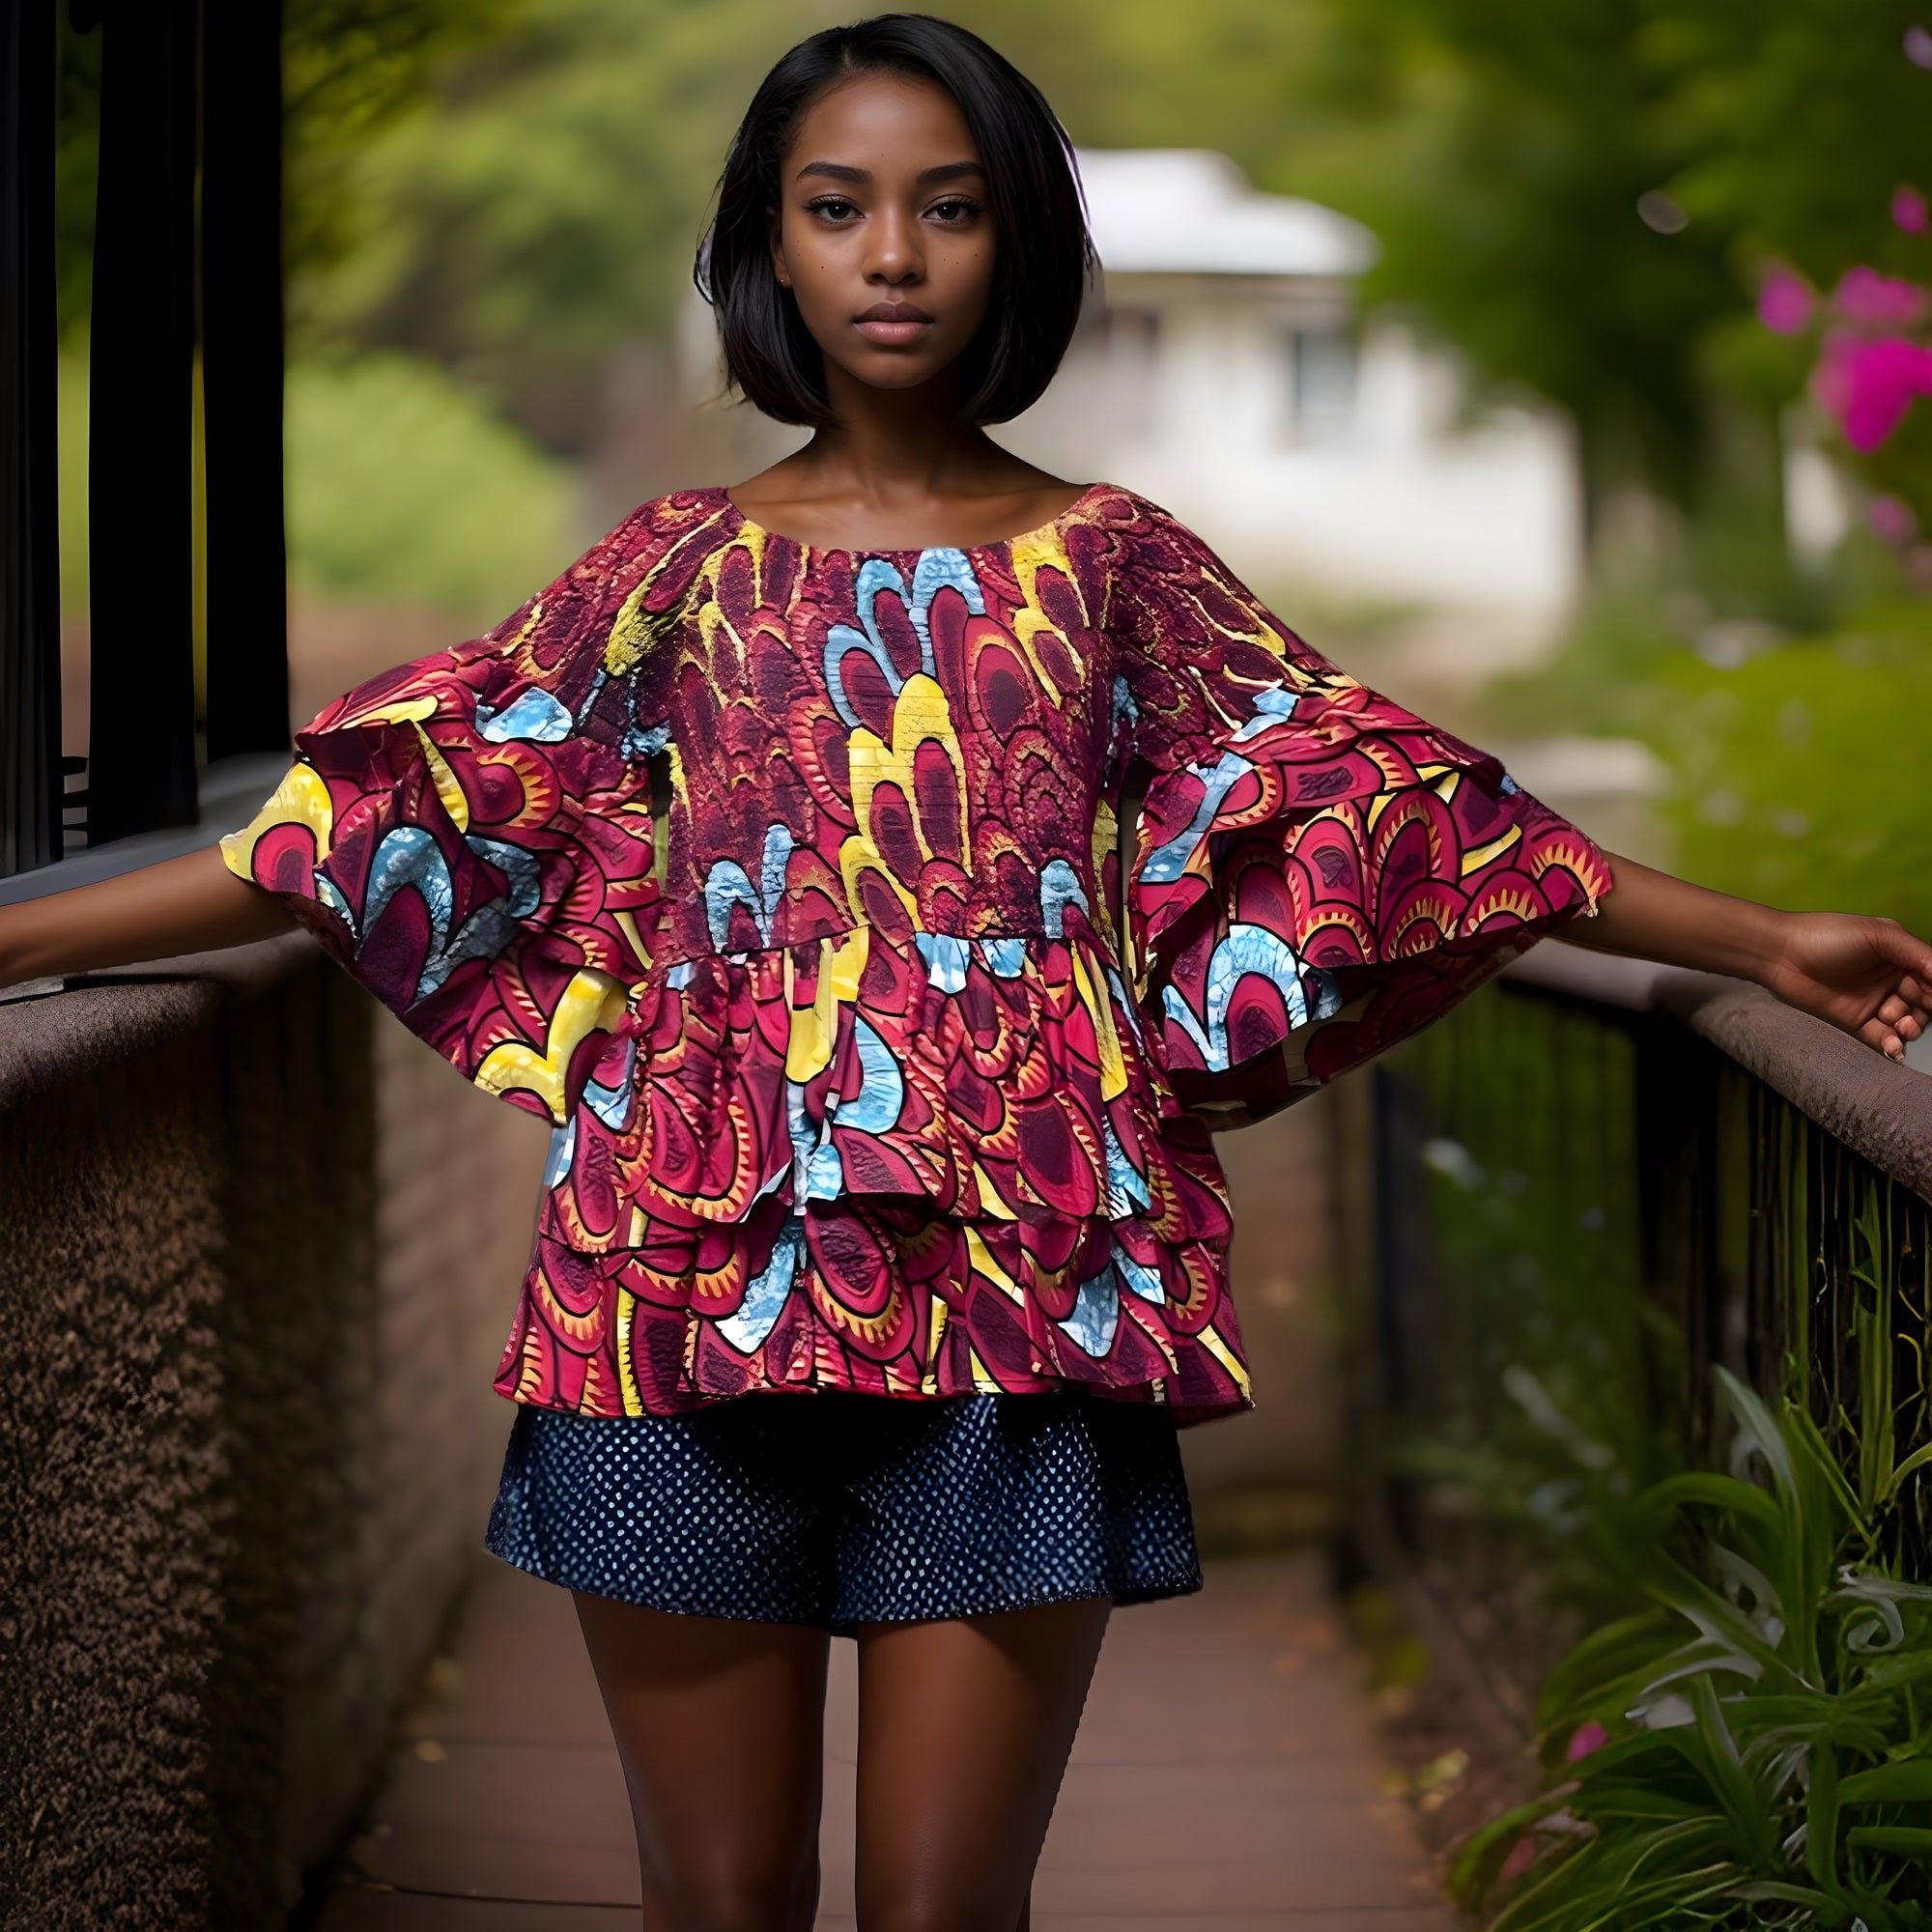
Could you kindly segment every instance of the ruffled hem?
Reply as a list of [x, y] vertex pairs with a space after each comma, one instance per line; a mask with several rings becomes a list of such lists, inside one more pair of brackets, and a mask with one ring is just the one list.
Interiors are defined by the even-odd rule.
[[750, 1392], [824, 1388], [926, 1399], [974, 1392], [1039, 1393], [1073, 1384], [1119, 1399], [1166, 1402], [1183, 1426], [1252, 1406], [1237, 1325], [1227, 1293], [1227, 1238], [1166, 1242], [1133, 1220], [972, 1223], [935, 1217], [921, 1204], [850, 1199], [808, 1205], [799, 1212], [771, 1198], [741, 1222], [654, 1229], [646, 1245], [589, 1255], [541, 1234], [495, 1387], [508, 1399], [594, 1415], [673, 1413]]
[[1143, 1018], [1097, 934], [1075, 915], [1060, 934], [972, 938], [920, 932], [903, 938], [863, 925], [800, 944], [656, 966], [633, 991], [632, 1011], [575, 1069], [572, 1111], [553, 1138], [549, 1209], [561, 1237], [582, 1254], [637, 1249], [748, 1217], [766, 1202], [793, 1209], [855, 1199], [919, 1203], [925, 1214], [988, 1227], [1020, 1222], [1036, 1228], [1132, 1222], [1144, 1237], [1181, 1243], [1225, 1236], [1227, 1206], [1205, 1130], [1182, 1114], [1142, 1035]]
[[1247, 723], [1220, 736], [1216, 757], [1163, 776], [1148, 793], [1147, 827], [1130, 890], [1143, 935], [1139, 993], [1155, 1027], [1171, 1103], [1214, 1128], [1258, 1121], [1426, 1027], [1573, 913], [1591, 913], [1613, 882], [1605, 856], [1587, 837], [1515, 783], [1497, 761], [1313, 660], [1262, 693]]

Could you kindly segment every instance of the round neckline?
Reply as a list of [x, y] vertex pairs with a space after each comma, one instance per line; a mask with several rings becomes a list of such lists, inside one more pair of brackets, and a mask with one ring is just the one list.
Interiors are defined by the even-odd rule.
[[721, 505], [732, 520], [732, 535], [752, 532], [768, 541], [781, 541], [792, 545], [802, 552], [833, 556], [876, 557], [918, 555], [927, 551], [952, 550], [967, 556], [1004, 550], [1056, 535], [1090, 499], [1111, 487], [1103, 482], [1091, 483], [1055, 517], [1032, 528], [985, 543], [974, 545], [930, 544], [873, 547], [829, 546], [795, 537], [755, 522], [731, 498], [727, 486], [712, 486]]

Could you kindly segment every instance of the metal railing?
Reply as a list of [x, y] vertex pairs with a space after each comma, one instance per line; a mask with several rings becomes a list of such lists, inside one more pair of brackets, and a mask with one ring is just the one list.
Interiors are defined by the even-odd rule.
[[1768, 1398], [1802, 1402], [1879, 1526], [1881, 1556], [1907, 1576], [1932, 1573], [1932, 1471], [1905, 1478], [1883, 1508], [1876, 1495], [1892, 1466], [1932, 1435], [1932, 1320], [1923, 1263], [1932, 1223], [1932, 1082], [1741, 982], [1545, 947], [1377, 1070], [1353, 1141], [1369, 1175], [1354, 1244], [1364, 1323], [1356, 1393], [1358, 1438], [1375, 1447], [1360, 1501], [1371, 1540], [1423, 1597], [1520, 1728], [1547, 1667], [1605, 1609], [1645, 1524], [1628, 1506], [1646, 1484], [1685, 1466], [1721, 1466], [1726, 1443], [1715, 1406], [1713, 1365], [1726, 1367]]
[[[47, 866], [64, 856], [64, 818], [78, 806], [88, 846], [199, 821], [203, 766], [288, 746], [282, 449], [281, 82], [279, 0], [71, 0], [63, 24], [47, 0], [0, 0], [0, 440], [7, 468], [0, 477], [0, 877]], [[67, 98], [99, 103], [99, 182], [93, 236], [89, 384], [90, 721], [84, 785], [63, 789], [77, 761], [62, 758], [58, 635], [53, 176], [60, 64], [69, 65]], [[195, 550], [204, 546], [203, 626], [197, 637]], [[196, 654], [202, 654], [206, 701], [198, 716]], [[194, 481], [198, 441], [206, 484]]]

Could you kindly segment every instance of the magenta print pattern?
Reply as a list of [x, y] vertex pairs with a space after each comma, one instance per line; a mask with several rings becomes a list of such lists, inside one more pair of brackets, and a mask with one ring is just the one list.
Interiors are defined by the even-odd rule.
[[[1042, 528], [989, 547], [858, 554], [808, 546], [757, 527], [716, 488], [650, 501], [488, 636], [397, 668], [337, 699], [296, 737], [297, 761], [250, 825], [221, 841], [230, 867], [285, 899], [338, 961], [471, 1081], [552, 1124], [538, 1236], [496, 1386], [510, 1399], [591, 1414], [667, 1413], [746, 1392], [831, 1386], [912, 1398], [1078, 1385], [1170, 1405], [1183, 1424], [1237, 1410], [1252, 1399], [1228, 1281], [1229, 1202], [1210, 1130], [1262, 1118], [1421, 1028], [1611, 883], [1602, 851], [1482, 753], [1350, 679], [1267, 612], [1198, 538], [1147, 499], [1103, 484]], [[1118, 817], [1141, 780], [1146, 795], [1124, 858]]]

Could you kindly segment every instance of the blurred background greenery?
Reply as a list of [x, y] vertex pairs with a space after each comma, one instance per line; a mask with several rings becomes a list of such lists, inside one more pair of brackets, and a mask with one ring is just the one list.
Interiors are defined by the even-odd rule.
[[[1572, 431], [1583, 566], [1570, 613], [1532, 665], [1458, 697], [1453, 723], [1516, 738], [1602, 732], [1647, 745], [1667, 776], [1653, 809], [1663, 849], [1694, 878], [1783, 902], [1882, 909], [1932, 930], [1932, 849], [1911, 753], [1932, 688], [1932, 379], [1922, 284], [1932, 280], [1932, 36], [1905, 0], [962, 0], [950, 10], [1035, 76], [1083, 148], [1210, 147], [1234, 158], [1262, 189], [1306, 197], [1364, 222], [1382, 250], [1354, 292], [1363, 312], [1400, 318], [1462, 359], [1471, 407], [1515, 397], [1555, 413]], [[299, 606], [412, 609], [424, 628], [492, 622], [621, 511], [585, 485], [614, 379], [668, 353], [724, 143], [756, 80], [783, 46], [845, 11], [776, 0], [288, 0], [291, 551]], [[81, 500], [95, 43], [67, 36], [61, 170], [64, 490]], [[1794, 543], [1786, 493], [1794, 436], [1831, 471], [1853, 512], [1828, 542]], [[85, 607], [86, 564], [76, 535], [63, 557], [70, 611]], [[1347, 635], [1316, 638], [1349, 663]], [[664, 473], [656, 487], [723, 477]]]

